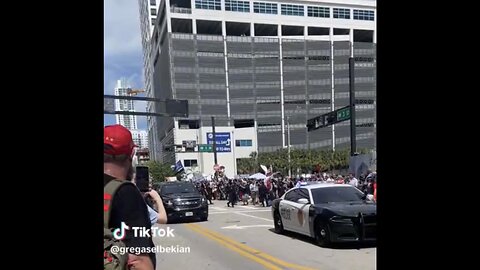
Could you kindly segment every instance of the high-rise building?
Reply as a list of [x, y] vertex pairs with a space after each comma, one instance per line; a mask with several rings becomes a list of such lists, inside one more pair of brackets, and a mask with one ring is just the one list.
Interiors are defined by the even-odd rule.
[[[131, 131], [133, 141], [139, 148], [144, 149], [148, 149], [148, 135], [146, 130], [141, 130], [137, 128], [137, 116], [133, 115], [125, 115], [117, 114], [116, 117], [117, 123], [124, 126]], [[132, 90], [126, 79], [122, 78], [123, 79], [118, 80], [115, 88], [115, 95], [124, 96], [130, 96], [132, 95], [128, 92]], [[134, 101], [130, 100], [116, 99], [115, 102], [115, 109], [118, 111], [126, 111], [135, 112]]]
[[[196, 164], [204, 170], [210, 170], [213, 163], [210, 153], [177, 153], [163, 150], [163, 146], [189, 144], [206, 144], [211, 142], [211, 117], [215, 116], [216, 132], [222, 134], [216, 139], [222, 144], [218, 162], [226, 166], [227, 175], [235, 174], [235, 159], [246, 157], [253, 151], [269, 152], [286, 147], [289, 140], [293, 149], [311, 149], [318, 148], [335, 149], [350, 148], [350, 125], [347, 121], [307, 133], [306, 123], [308, 119], [349, 105], [349, 57], [355, 57], [357, 147], [375, 150], [376, 114], [376, 0], [284, 1], [189, 0], [156, 0], [154, 26], [144, 47], [146, 83], [151, 86], [147, 92], [148, 97], [185, 99], [189, 101], [189, 118], [149, 117], [148, 124], [149, 140], [152, 158], [168, 162], [182, 160], [184, 164]], [[151, 112], [162, 112], [162, 106], [152, 104], [146, 109]], [[149, 18], [141, 11], [142, 29]], [[139, 0], [142, 10], [149, 1]], [[142, 31], [147, 37], [148, 31]]]
[[[141, 34], [144, 65], [143, 73], [144, 71], [144, 83], [146, 96], [153, 97], [152, 88], [152, 81], [153, 71], [152, 58], [151, 39], [153, 35], [154, 27], [156, 23], [158, 8], [160, 4], [161, 0], [138, 0], [139, 5]], [[149, 135], [149, 142], [150, 150], [153, 154], [160, 149], [159, 141], [152, 139], [158, 137], [157, 132], [156, 123], [153, 118], [147, 116], [147, 128]], [[147, 111], [153, 111], [151, 101], [147, 105]]]
[[[116, 114], [116, 123], [125, 126], [128, 130], [133, 130], [137, 129], [137, 121], [136, 116], [132, 115], [126, 115]], [[128, 111], [135, 112], [134, 104], [133, 100], [115, 99], [115, 111]], [[123, 79], [118, 80], [115, 88], [115, 95], [120, 96], [127, 96], [129, 95], [128, 91], [131, 90], [131, 86], [130, 86], [125, 78], [121, 78]]]
[[136, 129], [138, 130], [131, 130], [132, 136], [132, 138], [134, 142], [139, 148], [144, 149], [148, 148], [148, 135], [146, 130], [140, 130]]

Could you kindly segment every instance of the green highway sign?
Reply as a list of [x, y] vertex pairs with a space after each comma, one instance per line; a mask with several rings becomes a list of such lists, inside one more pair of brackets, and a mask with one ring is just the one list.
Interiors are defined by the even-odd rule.
[[343, 108], [338, 110], [337, 113], [337, 121], [341, 121], [345, 120], [350, 119], [350, 107], [345, 107]]
[[213, 152], [213, 145], [207, 144], [199, 144], [198, 146], [199, 152]]

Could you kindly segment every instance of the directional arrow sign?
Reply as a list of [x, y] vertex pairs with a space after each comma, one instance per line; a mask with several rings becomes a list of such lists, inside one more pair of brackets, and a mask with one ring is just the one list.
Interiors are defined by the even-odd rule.
[[[229, 132], [216, 132], [215, 135], [216, 149], [217, 153], [227, 152], [231, 152], [231, 133]], [[212, 145], [213, 145], [213, 139], [214, 141], [213, 134], [209, 132], [207, 134], [207, 144]]]
[[265, 227], [272, 228], [275, 226], [271, 225], [247, 225], [243, 226], [234, 225], [230, 226], [222, 227], [222, 229], [242, 229], [246, 228], [261, 227]]

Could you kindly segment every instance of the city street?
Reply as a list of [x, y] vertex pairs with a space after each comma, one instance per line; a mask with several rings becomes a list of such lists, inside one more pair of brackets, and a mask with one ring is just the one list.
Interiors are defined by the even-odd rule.
[[226, 207], [226, 201], [214, 201], [214, 205], [209, 205], [209, 221], [178, 224], [156, 225], [162, 228], [169, 227], [173, 229], [175, 237], [166, 238], [156, 237], [154, 241], [156, 245], [190, 247], [190, 253], [157, 253], [157, 269], [216, 269], [220, 270], [229, 269], [270, 269], [274, 270], [283, 269], [294, 269], [305, 270], [310, 269], [333, 270], [371, 270], [376, 269], [376, 245], [338, 245], [331, 248], [323, 248], [315, 245], [314, 240], [302, 235], [288, 232], [283, 235], [276, 234], [273, 230], [273, 221], [269, 207], [248, 206], [236, 205], [234, 209]]

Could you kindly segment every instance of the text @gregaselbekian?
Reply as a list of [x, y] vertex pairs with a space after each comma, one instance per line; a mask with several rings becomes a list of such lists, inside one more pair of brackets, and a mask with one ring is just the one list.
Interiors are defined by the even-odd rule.
[[137, 255], [151, 253], [190, 253], [190, 247], [180, 246], [179, 245], [173, 246], [174, 245], [168, 246], [157, 245], [154, 247], [120, 247], [113, 245], [110, 250], [112, 254], [116, 255], [118, 254], [123, 255], [127, 253]]

